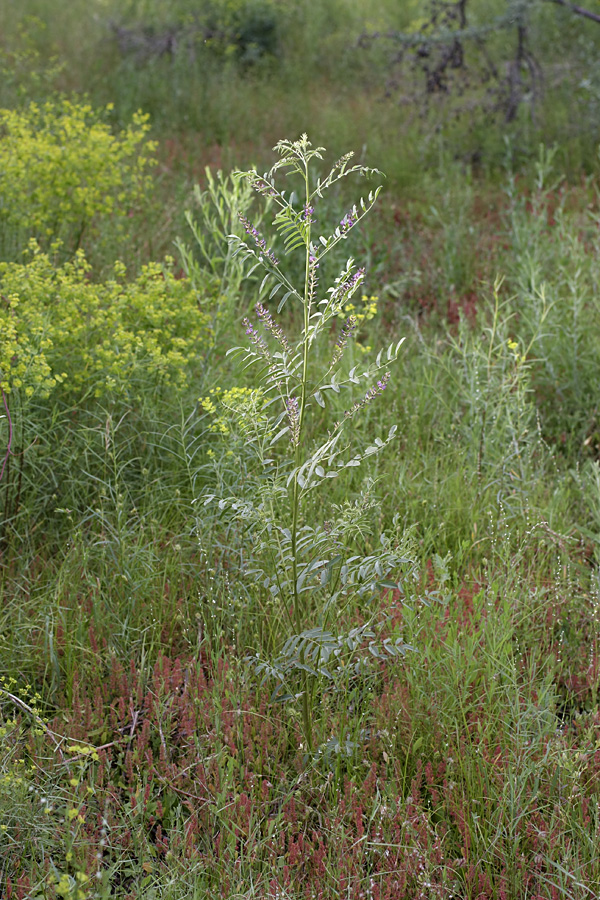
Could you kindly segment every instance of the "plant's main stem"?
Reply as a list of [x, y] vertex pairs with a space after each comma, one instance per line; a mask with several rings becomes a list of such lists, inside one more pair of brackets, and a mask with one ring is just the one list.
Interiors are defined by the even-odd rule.
[[[299, 496], [298, 471], [300, 464], [300, 451], [305, 412], [307, 387], [309, 342], [308, 331], [310, 316], [310, 220], [308, 218], [305, 257], [305, 277], [303, 307], [304, 320], [303, 343], [303, 360], [298, 434], [298, 438], [295, 448], [295, 465], [296, 473], [293, 484], [291, 541], [292, 551], [293, 593], [294, 615], [298, 635], [302, 632], [302, 618], [300, 606], [300, 599], [297, 586], [297, 537], [299, 506]], [[309, 673], [303, 669], [302, 714], [304, 735], [306, 740], [308, 752], [312, 752], [313, 742], [309, 689]], [[310, 196], [308, 168], [305, 160], [305, 211], [309, 206]], [[302, 644], [300, 652], [300, 664], [305, 666], [305, 650]]]

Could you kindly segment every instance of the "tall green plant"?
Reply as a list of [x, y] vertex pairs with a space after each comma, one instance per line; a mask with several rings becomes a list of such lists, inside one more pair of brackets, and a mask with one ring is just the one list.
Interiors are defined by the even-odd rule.
[[[259, 603], [270, 597], [269, 614], [275, 617], [271, 643], [253, 657], [257, 672], [278, 682], [274, 697], [300, 702], [304, 736], [309, 753], [315, 748], [314, 723], [317, 700], [325, 690], [347, 686], [349, 674], [361, 671], [366, 648], [375, 656], [398, 656], [407, 650], [400, 633], [378, 640], [376, 603], [385, 589], [398, 589], [398, 582], [388, 580], [409, 564], [402, 542], [381, 533], [377, 543], [371, 539], [372, 484], [368, 484], [355, 502], [327, 503], [331, 480], [353, 469], [391, 443], [397, 428], [392, 424], [385, 438], [353, 453], [348, 434], [356, 417], [383, 394], [403, 340], [394, 342], [363, 370], [345, 365], [344, 356], [358, 321], [349, 314], [325, 357], [322, 351], [339, 316], [366, 277], [351, 257], [327, 291], [319, 286], [319, 268], [324, 258], [352, 231], [374, 206], [380, 187], [348, 211], [328, 237], [317, 232], [317, 209], [326, 191], [349, 174], [372, 176], [378, 171], [350, 163], [352, 153], [341, 157], [323, 180], [312, 173], [312, 162], [322, 159], [323, 148], [313, 149], [305, 134], [297, 142], [280, 141], [275, 148], [280, 158], [262, 178], [254, 171], [237, 173], [275, 208], [274, 224], [287, 255], [304, 254], [304, 282], [297, 289], [261, 233], [242, 215], [246, 239], [231, 234], [230, 241], [237, 255], [250, 263], [249, 275], [259, 266], [265, 271], [258, 295], [278, 302], [278, 313], [288, 302], [301, 312], [301, 326], [296, 340], [289, 337], [265, 304], [257, 302], [254, 310], [261, 328], [244, 318], [248, 345], [232, 351], [248, 365], [258, 367], [262, 386], [258, 402], [238, 406], [238, 417], [254, 461], [241, 496], [205, 495], [204, 503], [218, 502], [219, 508], [245, 528], [244, 572], [250, 582], [250, 600]], [[282, 173], [301, 184], [298, 192], [280, 190], [275, 179]], [[355, 628], [349, 616], [360, 605], [364, 622]], [[350, 396], [355, 388], [362, 389], [359, 398]]]
[[[193, 192], [193, 209], [186, 210], [185, 218], [195, 241], [190, 248], [182, 239], [175, 242], [181, 258], [183, 268], [190, 281], [199, 292], [203, 290], [208, 275], [212, 277], [222, 303], [227, 305], [226, 313], [231, 313], [237, 307], [244, 278], [244, 261], [234, 254], [233, 246], [227, 244], [227, 236], [233, 232], [244, 234], [239, 217], [248, 214], [255, 196], [251, 185], [218, 170], [215, 177], [208, 165], [205, 169], [206, 190], [202, 191], [197, 184]], [[255, 221], [258, 227], [269, 208], [269, 204]], [[221, 319], [225, 329], [230, 327], [230, 314]]]

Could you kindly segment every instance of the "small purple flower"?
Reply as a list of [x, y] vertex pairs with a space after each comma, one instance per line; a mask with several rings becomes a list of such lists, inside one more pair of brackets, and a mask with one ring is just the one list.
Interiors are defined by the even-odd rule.
[[347, 234], [348, 231], [355, 225], [357, 220], [351, 211], [344, 216], [340, 222], [340, 228], [343, 235]]
[[304, 221], [308, 224], [313, 223], [314, 207], [307, 205], [305, 205], [302, 216]]
[[364, 267], [360, 267], [347, 281], [345, 287], [345, 293], [355, 289], [362, 280], [364, 279], [366, 271]]
[[390, 378], [390, 372], [386, 372], [381, 380], [377, 382], [377, 384], [369, 389], [365, 395], [364, 401], [360, 401], [362, 405], [365, 405], [385, 390]]

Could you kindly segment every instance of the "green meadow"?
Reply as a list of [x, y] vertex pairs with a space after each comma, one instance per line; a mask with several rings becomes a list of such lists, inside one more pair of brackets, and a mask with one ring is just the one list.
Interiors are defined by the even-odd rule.
[[600, 15], [558, 0], [469, 0], [441, 3], [341, 0], [73, 0], [69, 3], [6, 0], [0, 7], [0, 896], [5, 900], [593, 900], [600, 895], [600, 84]]

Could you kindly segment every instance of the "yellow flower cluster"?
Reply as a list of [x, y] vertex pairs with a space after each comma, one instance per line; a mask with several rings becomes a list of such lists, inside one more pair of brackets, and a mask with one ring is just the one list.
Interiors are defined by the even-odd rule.
[[25, 778], [21, 774], [17, 774], [18, 770], [15, 769], [5, 772], [0, 776], [0, 796], [2, 796], [5, 790], [7, 798], [16, 787], [17, 788], [29, 785], [29, 780]]
[[194, 362], [202, 357], [213, 341], [212, 316], [199, 306], [199, 298], [189, 280], [175, 277], [172, 259], [163, 264], [151, 263], [146, 265], [137, 279], [128, 283], [124, 282], [125, 267], [119, 262], [115, 264], [113, 277], [103, 284], [91, 282], [84, 253], [80, 250], [70, 262], [56, 268], [48, 255], [32, 244], [28, 263], [0, 263], [0, 385], [6, 393], [18, 389], [27, 397], [35, 393], [46, 396], [60, 384], [62, 391], [80, 396], [90, 394], [96, 397], [133, 395], [142, 380], [149, 377], [157, 384], [184, 386]]
[[70, 228], [80, 231], [98, 215], [123, 216], [140, 201], [149, 185], [148, 167], [156, 161], [152, 158], [156, 144], [145, 139], [150, 126], [146, 116], [138, 112], [126, 129], [115, 136], [103, 117], [113, 106], [108, 106], [105, 111], [94, 111], [91, 106], [60, 99], [16, 109], [0, 109], [0, 221], [41, 239], [47, 239]]
[[236, 421], [243, 433], [249, 432], [258, 421], [265, 421], [266, 417], [260, 413], [264, 403], [263, 392], [259, 389], [252, 389], [244, 387], [235, 387], [225, 390], [217, 386], [210, 390], [208, 396], [198, 398], [199, 405], [203, 412], [209, 415], [211, 419], [208, 426], [208, 430], [216, 434], [229, 435], [231, 431], [232, 420]]
[[[379, 296], [362, 294], [361, 299], [362, 308], [358, 309], [353, 302], [346, 303], [337, 315], [341, 319], [345, 319], [352, 314], [356, 317], [357, 324], [372, 320], [377, 315]], [[364, 345], [358, 340], [354, 340], [354, 347], [363, 354], [371, 351], [371, 345]]]
[[82, 871], [77, 871], [74, 877], [69, 875], [65, 872], [61, 873], [59, 880], [57, 882], [54, 875], [51, 871], [48, 877], [48, 883], [54, 885], [54, 893], [65, 900], [87, 900], [89, 893], [83, 886], [90, 880], [88, 875]]
[[338, 314], [338, 318], [347, 318], [350, 314], [354, 314], [358, 323], [371, 320], [377, 315], [379, 296], [375, 295], [368, 296], [364, 293], [361, 298], [362, 309], [358, 310], [352, 302], [346, 304]]
[[[42, 698], [39, 692], [33, 690], [31, 685], [27, 684], [23, 687], [19, 687], [16, 680], [13, 676], [2, 676], [0, 678], [0, 741], [16, 728], [18, 723], [17, 716], [18, 711], [9, 695], [13, 695], [26, 704], [33, 714], [40, 722], [44, 722], [39, 706]], [[0, 780], [0, 786], [7, 784], [12, 779], [15, 784], [22, 784], [21, 775], [17, 778], [8, 772]], [[37, 725], [33, 729], [34, 734], [42, 733]], [[1, 702], [5, 700], [6, 704]]]

